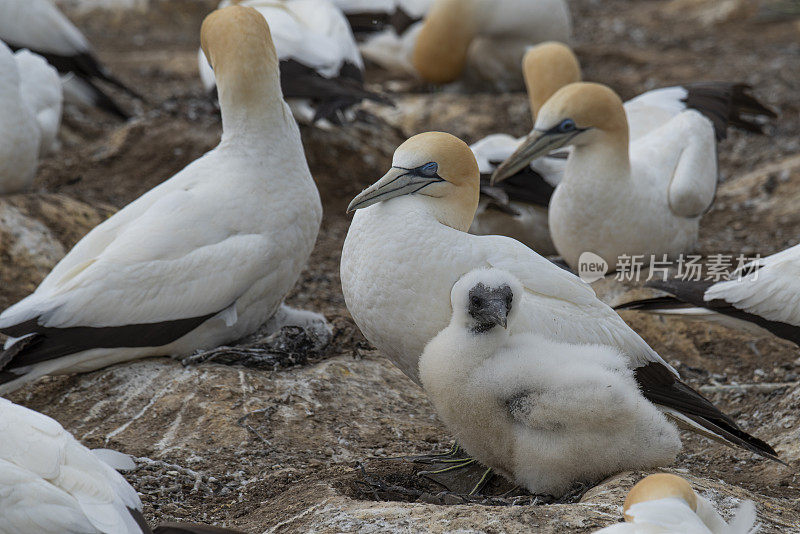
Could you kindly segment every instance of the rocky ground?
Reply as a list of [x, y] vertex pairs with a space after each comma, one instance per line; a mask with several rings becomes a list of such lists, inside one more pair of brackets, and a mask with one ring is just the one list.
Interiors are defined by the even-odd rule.
[[[643, 473], [622, 474], [566, 502], [545, 504], [531, 497], [473, 500], [439, 494], [440, 488], [414, 475], [414, 466], [391, 457], [448, 448], [450, 441], [422, 392], [367, 344], [349, 317], [339, 288], [338, 256], [350, 220], [343, 210], [354, 194], [383, 174], [394, 148], [409, 134], [432, 129], [444, 129], [471, 141], [498, 130], [521, 136], [531, 125], [524, 95], [460, 94], [454, 91], [414, 87], [414, 93], [397, 94], [398, 109], [380, 114], [393, 124], [374, 123], [328, 132], [303, 129], [309, 161], [323, 197], [326, 215], [316, 250], [289, 304], [323, 312], [335, 327], [334, 339], [325, 351], [256, 368], [211, 363], [185, 366], [169, 358], [135, 362], [85, 375], [45, 379], [12, 395], [12, 400], [53, 416], [89, 447], [111, 447], [136, 456], [138, 468], [125, 475], [141, 494], [147, 516], [155, 521], [176, 519], [212, 522], [255, 532], [587, 532], [618, 521], [624, 494]], [[572, 0], [577, 48], [587, 79], [609, 83], [626, 98], [649, 88], [690, 80], [743, 80], [753, 85], [758, 96], [781, 113], [763, 137], [733, 133], [720, 147], [723, 181], [715, 207], [704, 219], [700, 248], [703, 254], [767, 254], [800, 242], [800, 43], [800, 28], [793, 21], [769, 21], [753, 2], [687, 0]], [[138, 117], [125, 125], [94, 111], [68, 108], [62, 131], [63, 150], [43, 163], [33, 193], [0, 199], [0, 306], [5, 307], [29, 293], [62, 255], [90, 228], [212, 147], [218, 140], [220, 125], [215, 108], [202, 93], [195, 68], [199, 25], [211, 1], [153, 0], [145, 14], [88, 13], [76, 17], [105, 64], [147, 96], [146, 104], [123, 100]], [[747, 429], [774, 445], [791, 469], [686, 434], [680, 458], [668, 470], [685, 476], [728, 515], [742, 498], [755, 500], [764, 533], [800, 532], [800, 354], [793, 345], [768, 337], [755, 337], [721, 327], [625, 312], [623, 317], [691, 382]], [[609, 300], [620, 301], [626, 288], [607, 280], [598, 284], [598, 292]], [[376, 84], [386, 77], [372, 72]]]

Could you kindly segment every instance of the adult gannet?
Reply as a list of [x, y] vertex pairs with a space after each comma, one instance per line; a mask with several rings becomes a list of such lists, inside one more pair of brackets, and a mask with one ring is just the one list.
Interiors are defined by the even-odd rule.
[[298, 128], [281, 95], [277, 58], [265, 19], [254, 9], [234, 6], [210, 14], [203, 23], [200, 39], [217, 75], [223, 127], [222, 141], [217, 147], [95, 228], [72, 249], [30, 296], [0, 314], [0, 332], [13, 337], [0, 354], [0, 394], [46, 374], [81, 372], [136, 358], [157, 355], [185, 355], [249, 335], [273, 315], [295, 283], [314, 246], [322, 215], [319, 195], [307, 166]]
[[39, 155], [43, 156], [55, 151], [59, 145], [57, 137], [61, 121], [63, 96], [61, 83], [57, 70], [48, 64], [46, 60], [26, 49], [21, 49], [14, 54], [20, 79], [20, 89], [23, 99], [34, 113], [41, 134]]
[[97, 59], [87, 39], [58, 9], [53, 2], [46, 0], [3, 0], [0, 4], [0, 39], [7, 43], [12, 50], [26, 48], [43, 57], [64, 76], [65, 94], [67, 98], [99, 107], [124, 119], [130, 116], [95, 83], [101, 81], [116, 86], [132, 96], [141, 97], [114, 77]]
[[[269, 24], [280, 63], [281, 81], [284, 95], [289, 101], [298, 120], [309, 123], [324, 119], [336, 123], [341, 122], [341, 113], [366, 99], [387, 103], [385, 98], [364, 89], [364, 65], [350, 27], [342, 12], [328, 0], [244, 0], [236, 4], [257, 9]], [[215, 88], [214, 74], [201, 49], [199, 55], [199, 67], [205, 89], [211, 91]], [[220, 7], [231, 4], [230, 0], [223, 0]]]
[[739, 329], [765, 331], [800, 345], [800, 244], [773, 255], [751, 262], [736, 269], [727, 281], [716, 282], [673, 279], [668, 281], [652, 280], [647, 285], [674, 295], [631, 302], [623, 305], [618, 309], [631, 309], [666, 315], [675, 315], [692, 319], [710, 320]]
[[450, 324], [428, 343], [419, 360], [420, 379], [440, 417], [469, 455], [533, 493], [560, 496], [576, 483], [595, 483], [602, 478], [626, 470], [646, 469], [671, 463], [681, 447], [678, 431], [655, 406], [644, 398], [623, 354], [609, 346], [561, 343], [530, 333], [509, 334], [519, 320], [523, 287], [514, 275], [499, 269], [477, 269], [464, 275], [452, 288], [450, 300], [453, 311]]
[[623, 256], [641, 255], [648, 261], [652, 254], [659, 258], [665, 254], [673, 257], [691, 250], [697, 239], [700, 218], [711, 205], [716, 192], [717, 172], [714, 131], [710, 122], [695, 110], [682, 112], [652, 132], [630, 143], [628, 122], [622, 101], [609, 87], [591, 83], [574, 83], [560, 89], [540, 110], [533, 131], [517, 150], [495, 171], [495, 180], [500, 181], [528, 165], [530, 161], [562, 147], [573, 146], [562, 180], [550, 200], [548, 219], [552, 238], [558, 252], [572, 269], [577, 270], [579, 257], [586, 252], [597, 254], [614, 270]]
[[755, 534], [756, 513], [754, 504], [750, 501], [743, 502], [739, 507], [735, 517], [730, 523], [725, 522], [710, 502], [696, 494], [687, 481], [679, 476], [665, 473], [658, 473], [647, 477], [637, 483], [630, 491], [624, 504], [625, 523], [610, 526], [595, 532], [596, 534]]
[[519, 66], [527, 47], [545, 41], [569, 41], [571, 31], [571, 20], [569, 10], [564, 0], [442, 0], [436, 0], [429, 10], [415, 39], [411, 60], [416, 71], [425, 81], [441, 84], [453, 82], [460, 78], [468, 63], [471, 76], [489, 82], [499, 89], [508, 90], [522, 85]]
[[3, 438], [0, 443], [0, 532], [7, 534], [166, 534], [183, 531], [187, 534], [235, 534], [236, 531], [206, 525], [174, 524], [183, 530], [170, 530], [170, 524], [150, 530], [142, 513], [142, 504], [136, 491], [105, 459], [112, 459], [116, 464], [127, 463], [126, 467], [132, 468], [136, 465], [126, 456], [108, 450], [96, 455], [80, 443], [56, 421], [42, 414], [0, 398], [0, 428]]
[[[560, 153], [561, 158], [545, 157], [536, 159], [502, 181], [489, 186], [489, 178], [503, 161], [509, 158], [526, 141], [504, 134], [493, 134], [472, 145], [481, 170], [484, 194], [471, 231], [482, 235], [499, 234], [514, 237], [543, 254], [554, 254], [556, 250], [550, 237], [546, 210], [555, 187], [561, 182], [566, 165], [567, 152]], [[691, 109], [698, 111], [712, 128], [717, 140], [725, 139], [728, 126], [761, 133], [761, 125], [748, 119], [746, 115], [775, 117], [774, 113], [748, 94], [748, 86], [738, 83], [694, 83], [648, 91], [624, 103], [623, 107], [629, 126], [629, 136], [631, 144], [667, 123], [682, 112]], [[550, 97], [563, 87], [581, 80], [580, 64], [572, 51], [566, 44], [553, 42], [541, 44], [528, 50], [524, 56], [522, 69], [529, 95], [534, 125], [539, 111]], [[709, 154], [709, 165], [714, 155]], [[717, 165], [715, 157], [713, 163], [715, 170]]]
[[681, 381], [679, 375], [611, 309], [597, 298], [591, 287], [515, 240], [501, 236], [475, 236], [467, 233], [479, 201], [479, 169], [469, 146], [447, 133], [431, 132], [412, 137], [396, 150], [390, 172], [351, 201], [348, 211], [357, 210], [343, 246], [341, 265], [342, 286], [348, 310], [367, 339], [415, 382], [419, 383], [418, 360], [427, 342], [450, 323], [450, 290], [461, 275], [480, 267], [494, 267], [506, 270], [518, 278], [526, 289], [519, 303], [520, 318], [510, 334], [532, 333], [562, 343], [607, 345], [623, 353], [645, 398], [659, 406], [666, 415], [697, 432], [776, 460], [776, 452], [766, 443], [742, 431], [734, 421]]
[[34, 179], [38, 165], [40, 146], [42, 135], [36, 120], [36, 115], [24, 98], [21, 91], [21, 79], [15, 57], [7, 46], [0, 40], [0, 194], [9, 194], [25, 190]]

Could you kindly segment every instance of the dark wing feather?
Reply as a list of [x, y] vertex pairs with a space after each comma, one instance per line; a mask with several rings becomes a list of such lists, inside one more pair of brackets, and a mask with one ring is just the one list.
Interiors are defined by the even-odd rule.
[[721, 437], [728, 443], [738, 446], [762, 456], [781, 463], [775, 450], [767, 443], [746, 433], [728, 416], [715, 407], [710, 401], [675, 377], [667, 367], [657, 361], [634, 369], [634, 376], [645, 398], [657, 405], [677, 411], [708, 431]]
[[[735, 308], [729, 303], [720, 299], [705, 301], [704, 296], [709, 287], [715, 283], [711, 281], [686, 281], [679, 279], [672, 279], [667, 281], [659, 280], [648, 282], [647, 286], [669, 293], [672, 297], [668, 296], [639, 300], [623, 304], [614, 308], [618, 310], [630, 310], [651, 311], [699, 307], [740, 320], [752, 323], [770, 332], [774, 335], [792, 342], [800, 346], [800, 326], [769, 320], [757, 315]], [[746, 272], [754, 272], [759, 267], [752, 267]]]
[[391, 100], [381, 95], [364, 89], [363, 82], [356, 78], [353, 71], [361, 72], [358, 68], [348, 63], [344, 64], [337, 78], [326, 78], [312, 68], [293, 59], [280, 61], [281, 83], [285, 98], [301, 98], [310, 100], [317, 111], [314, 120], [325, 119], [331, 119], [335, 121], [335, 116], [337, 112], [345, 110], [365, 100], [370, 100], [389, 105], [393, 104]]
[[687, 95], [683, 101], [687, 107], [698, 111], [712, 121], [718, 141], [726, 138], [729, 126], [756, 133], [764, 133], [761, 125], [744, 116], [760, 116], [772, 118], [777, 118], [776, 113], [762, 104], [749, 93], [751, 87], [745, 84], [720, 82], [706, 82], [689, 84], [683, 86], [687, 91]]
[[[509, 178], [493, 185], [492, 187], [503, 191], [507, 196], [509, 200], [518, 202], [531, 204], [547, 208], [555, 188], [551, 185], [537, 172], [528, 165], [525, 168]], [[491, 174], [481, 175], [481, 187], [489, 186], [491, 179]], [[501, 162], [489, 162], [496, 166]]]
[[153, 534], [247, 534], [242, 531], [202, 524], [182, 523], [163, 523], [159, 525], [153, 530]]
[[22, 368], [87, 350], [102, 348], [158, 347], [168, 344], [182, 337], [219, 313], [215, 312], [204, 316], [155, 323], [105, 327], [80, 327], [56, 328], [40, 326], [36, 318], [0, 330], [4, 334], [14, 337], [28, 336], [0, 353], [0, 384], [6, 383], [22, 376], [12, 371]]

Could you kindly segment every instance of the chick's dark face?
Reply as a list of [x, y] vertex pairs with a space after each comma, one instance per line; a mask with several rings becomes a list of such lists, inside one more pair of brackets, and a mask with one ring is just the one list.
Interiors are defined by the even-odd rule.
[[491, 331], [495, 326], [507, 327], [508, 315], [512, 308], [513, 302], [513, 293], [509, 285], [504, 285], [497, 288], [491, 288], [479, 283], [470, 290], [468, 296], [468, 314], [475, 321], [471, 326], [472, 333], [481, 334]]

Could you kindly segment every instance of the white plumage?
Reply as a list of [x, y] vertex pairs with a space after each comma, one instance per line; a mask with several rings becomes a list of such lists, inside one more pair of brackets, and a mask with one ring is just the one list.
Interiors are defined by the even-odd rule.
[[134, 96], [138, 96], [115, 78], [98, 62], [87, 39], [50, 0], [4, 0], [0, 5], [0, 40], [4, 41], [14, 50], [25, 48], [44, 57], [64, 76], [64, 97], [73, 102], [97, 106], [125, 119], [128, 115], [96, 85], [95, 81], [100, 80], [114, 85]]
[[0, 194], [9, 194], [25, 190], [34, 179], [38, 165], [42, 134], [37, 123], [35, 113], [22, 96], [21, 78], [15, 58], [7, 46], [0, 40]]
[[493, 267], [506, 270], [520, 280], [525, 290], [519, 302], [520, 317], [510, 334], [534, 334], [557, 342], [575, 344], [593, 343], [608, 346], [622, 353], [644, 389], [652, 379], [660, 382], [651, 392], [658, 391], [657, 402], [666, 413], [709, 435], [709, 424], [737, 445], [774, 458], [771, 447], [753, 437], [739, 438], [736, 424], [681, 382], [677, 373], [609, 307], [599, 300], [590, 286], [513, 239], [499, 236], [474, 236], [467, 233], [478, 203], [480, 174], [469, 146], [446, 133], [426, 133], [411, 138], [396, 150], [390, 172], [351, 201], [350, 210], [357, 210], [344, 243], [341, 264], [342, 287], [349, 312], [367, 339], [413, 380], [418, 381], [418, 359], [428, 341], [449, 323], [451, 314], [449, 303], [450, 289], [462, 275], [479, 267]]
[[[279, 60], [283, 63], [294, 61], [300, 68], [286, 68], [283, 72], [282, 84], [297, 119], [302, 122], [312, 122], [320, 117], [318, 109], [326, 103], [344, 99], [341, 109], [346, 109], [352, 104], [372, 95], [363, 90], [363, 77], [364, 65], [356, 42], [347, 20], [341, 11], [328, 0], [243, 0], [239, 5], [255, 8], [268, 21]], [[201, 78], [205, 88], [210, 91], [215, 87], [214, 74], [201, 49], [198, 56]], [[230, 0], [223, 0], [219, 8], [230, 4]], [[314, 73], [321, 78], [315, 81], [309, 73]], [[322, 112], [324, 116], [337, 109]]]
[[675, 475], [660, 473], [647, 477], [635, 485], [627, 497], [624, 507], [626, 523], [614, 525], [598, 530], [595, 534], [751, 534], [757, 533], [755, 505], [749, 500], [740, 504], [733, 519], [729, 523], [723, 519], [708, 500], [696, 494], [689, 484], [683, 479]]
[[43, 156], [56, 151], [59, 145], [57, 138], [61, 120], [63, 96], [61, 82], [56, 69], [49, 65], [45, 59], [25, 49], [15, 52], [15, 58], [20, 77], [20, 87], [23, 98], [35, 115], [41, 135], [39, 155]]
[[644, 469], [670, 463], [681, 448], [678, 432], [658, 409], [643, 397], [623, 355], [608, 346], [560, 343], [529, 333], [510, 335], [504, 324], [513, 330], [521, 312], [519, 304], [524, 292], [521, 284], [511, 274], [495, 269], [481, 269], [465, 274], [455, 285], [451, 292], [452, 318], [450, 324], [428, 343], [419, 361], [421, 380], [439, 415], [454, 435], [458, 443], [474, 458], [532, 492], [560, 495], [576, 483], [592, 483], [605, 476], [625, 470]]
[[[232, 8], [206, 20], [203, 37], [207, 54], [216, 60], [224, 132], [220, 145], [92, 230], [61, 260], [33, 294], [0, 314], [0, 330], [14, 337], [0, 358], [5, 367], [0, 374], [0, 391], [8, 391], [45, 374], [84, 371], [139, 357], [151, 355], [183, 355], [240, 338], [251, 333], [272, 316], [295, 283], [314, 246], [322, 215], [319, 196], [306, 162], [297, 126], [282, 98], [278, 78], [278, 64], [264, 19], [252, 9]], [[70, 328], [97, 328], [90, 333]], [[236, 23], [251, 31], [239, 33]]]
[[54, 534], [70, 533], [79, 534], [140, 534], [144, 532], [131, 513], [140, 513], [142, 505], [136, 492], [114, 469], [101, 461], [53, 419], [0, 398], [0, 462], [0, 531], [4, 534], [25, 534], [29, 533]]

